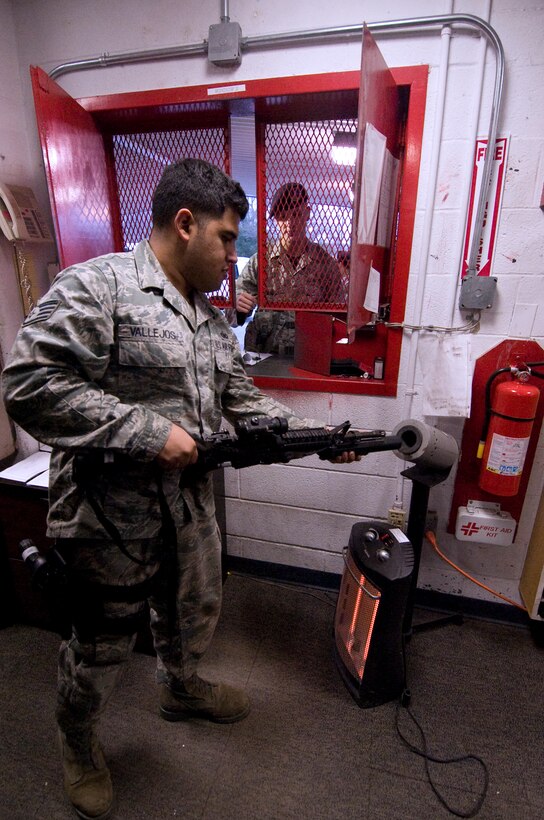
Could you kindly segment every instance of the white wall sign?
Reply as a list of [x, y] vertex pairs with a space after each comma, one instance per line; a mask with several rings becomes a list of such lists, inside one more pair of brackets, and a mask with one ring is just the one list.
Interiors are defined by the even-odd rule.
[[[492, 543], [498, 546], [507, 546], [513, 543], [517, 523], [509, 513], [499, 511], [485, 510], [485, 502], [474, 502], [469, 501], [466, 507], [459, 507], [456, 520], [455, 537], [460, 540], [482, 543]], [[493, 503], [486, 506], [493, 507]]]
[[[476, 274], [484, 276], [490, 275], [494, 253], [506, 172], [506, 163], [509, 137], [501, 137], [496, 139], [492, 168], [491, 179], [484, 215], [484, 223], [480, 238], [476, 260]], [[474, 230], [474, 226], [482, 182], [483, 172], [488, 142], [488, 138], [477, 138], [476, 143], [469, 205], [464, 245], [462, 276], [466, 275], [468, 268], [469, 256]]]

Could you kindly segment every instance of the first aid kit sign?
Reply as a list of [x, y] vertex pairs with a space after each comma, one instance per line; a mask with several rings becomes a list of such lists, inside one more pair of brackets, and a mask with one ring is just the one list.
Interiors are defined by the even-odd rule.
[[476, 510], [471, 507], [459, 507], [456, 522], [455, 537], [460, 540], [494, 544], [498, 546], [507, 546], [513, 544], [516, 526], [516, 522], [509, 513], [503, 512], [493, 514], [480, 509]]
[[[491, 169], [491, 178], [484, 211], [483, 225], [479, 226], [480, 234], [478, 238], [477, 253], [475, 264], [475, 274], [483, 276], [490, 276], [496, 243], [502, 198], [504, 188], [508, 147], [508, 137], [501, 137], [496, 139]], [[463, 256], [463, 277], [467, 274], [477, 211], [483, 179], [484, 165], [488, 148], [488, 138], [477, 138], [476, 143], [469, 204]]]

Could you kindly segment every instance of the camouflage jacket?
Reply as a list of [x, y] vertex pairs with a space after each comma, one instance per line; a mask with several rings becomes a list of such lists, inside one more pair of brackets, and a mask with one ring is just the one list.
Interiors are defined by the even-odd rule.
[[[157, 463], [153, 461], [166, 442], [173, 422], [196, 438], [219, 430], [223, 414], [229, 421], [249, 415], [287, 416], [294, 428], [318, 423], [293, 416], [290, 410], [261, 393], [245, 373], [238, 344], [222, 314], [203, 294], [195, 293], [195, 312], [165, 276], [147, 241], [141, 241], [132, 252], [108, 254], [61, 271], [48, 292], [23, 322], [3, 375], [3, 389], [6, 406], [13, 419], [38, 440], [52, 446], [48, 532], [49, 536], [105, 538], [105, 534], [72, 475], [73, 452], [82, 448], [104, 449], [130, 456], [117, 471], [106, 477], [97, 474], [94, 489], [106, 516], [125, 538], [152, 537], [160, 530], [161, 517], [157, 494]], [[175, 522], [180, 525], [189, 515], [207, 517], [215, 511], [210, 477], [185, 490], [179, 490], [180, 471], [162, 472], [164, 491]]]
[[[337, 263], [319, 244], [308, 242], [307, 248], [294, 266], [279, 243], [272, 245], [269, 250], [266, 289], [267, 300], [271, 303], [294, 303], [298, 305], [320, 307], [324, 303], [345, 304], [346, 295]], [[295, 335], [295, 311], [271, 310], [257, 308], [252, 320], [247, 327], [245, 337], [245, 348], [251, 351], [293, 356]], [[258, 267], [257, 254], [250, 258], [236, 282], [236, 295], [244, 291], [258, 298]]]

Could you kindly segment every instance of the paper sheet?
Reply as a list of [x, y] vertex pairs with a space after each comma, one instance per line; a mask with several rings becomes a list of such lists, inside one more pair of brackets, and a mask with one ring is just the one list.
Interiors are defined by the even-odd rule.
[[389, 150], [385, 150], [384, 165], [381, 184], [378, 215], [376, 244], [379, 246], [390, 247], [392, 230], [398, 175], [399, 161], [393, 156]]
[[365, 131], [358, 220], [357, 240], [359, 244], [374, 244], [376, 232], [378, 209], [380, 199], [381, 183], [386, 151], [386, 137], [378, 131], [371, 123], [367, 123]]
[[246, 351], [243, 355], [243, 361], [245, 365], [251, 366], [255, 365], [264, 360], [268, 358], [274, 354], [266, 353], [261, 353]]
[[364, 308], [373, 313], [377, 313], [379, 308], [380, 284], [380, 273], [371, 266], [370, 270], [364, 302]]
[[423, 414], [429, 416], [470, 417], [470, 388], [471, 374], [469, 365], [470, 337], [466, 335], [453, 337], [449, 335], [426, 334], [421, 336], [418, 343], [418, 355], [423, 375]]
[[37, 487], [45, 489], [48, 489], [49, 485], [49, 470], [46, 470], [33, 478], [27, 482], [27, 486]]
[[23, 460], [11, 466], [0, 472], [0, 478], [18, 483], [26, 484], [39, 475], [49, 469], [50, 456], [50, 452], [40, 450]]

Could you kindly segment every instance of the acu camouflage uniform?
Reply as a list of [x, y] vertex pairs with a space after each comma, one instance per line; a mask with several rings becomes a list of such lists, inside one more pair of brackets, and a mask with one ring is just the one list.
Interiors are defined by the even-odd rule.
[[[212, 483], [210, 476], [185, 489], [179, 488], [180, 470], [161, 472], [154, 460], [166, 442], [173, 421], [195, 438], [218, 431], [223, 414], [230, 421], [251, 415], [287, 416], [292, 427], [315, 426], [318, 422], [296, 418], [287, 408], [262, 394], [246, 375], [236, 339], [222, 315], [202, 294], [194, 294], [194, 311], [165, 276], [147, 241], [142, 241], [131, 252], [106, 255], [65, 270], [23, 323], [2, 378], [7, 411], [28, 432], [52, 447], [48, 535], [55, 538], [74, 578], [127, 588], [155, 576], [150, 602], [152, 631], [158, 659], [157, 678], [175, 691], [177, 683], [191, 676], [211, 640], [220, 611], [221, 595], [220, 539], [216, 522]], [[135, 634], [81, 635], [76, 631], [60, 648], [58, 722], [73, 744], [88, 748], [88, 734], [103, 708], [134, 643]], [[121, 534], [126, 549], [139, 563], [124, 555], [106, 534], [72, 475], [73, 453], [81, 448], [100, 448], [130, 456], [119, 469], [93, 478], [93, 491], [104, 513]], [[165, 571], [157, 572], [163, 556], [160, 484], [178, 537]], [[112, 619], [133, 615], [145, 606], [143, 602], [105, 601], [103, 614]]]
[[[294, 265], [279, 242], [269, 249], [267, 272], [267, 300], [317, 306], [324, 304], [342, 305], [346, 300], [346, 294], [337, 262], [319, 245], [308, 241], [306, 248]], [[257, 308], [252, 321], [248, 324], [245, 335], [245, 349], [249, 351], [272, 353], [289, 356], [293, 356], [295, 339], [295, 311], [270, 310]], [[258, 263], [256, 254], [250, 258], [236, 282], [236, 295], [245, 292], [258, 298]]]

